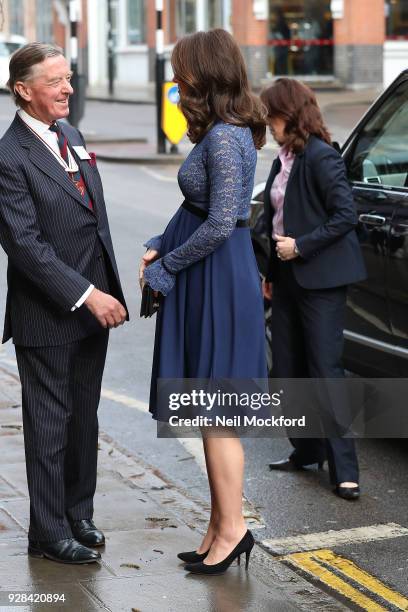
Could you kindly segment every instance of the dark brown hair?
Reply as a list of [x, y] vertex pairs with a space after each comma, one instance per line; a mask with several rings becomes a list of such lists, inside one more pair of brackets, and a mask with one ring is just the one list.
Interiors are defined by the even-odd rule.
[[7, 86], [13, 95], [16, 105], [23, 105], [24, 101], [15, 89], [15, 84], [19, 81], [25, 82], [32, 78], [33, 74], [33, 66], [41, 63], [48, 58], [63, 55], [62, 49], [53, 45], [35, 42], [26, 45], [14, 52], [11, 58], [9, 66], [9, 78]]
[[173, 51], [171, 61], [175, 77], [185, 85], [186, 91], [180, 92], [180, 107], [187, 120], [189, 137], [193, 144], [200, 141], [217, 120], [239, 126], [247, 126], [251, 129], [255, 146], [259, 149], [265, 142], [265, 114], [261, 102], [250, 90], [244, 59], [237, 44], [229, 33], [222, 29], [215, 29], [207, 32], [198, 32], [184, 37], [177, 42]]
[[314, 93], [308, 86], [294, 79], [288, 78], [279, 78], [269, 87], [262, 91], [261, 99], [267, 109], [267, 117], [281, 117], [286, 123], [285, 132], [287, 136], [287, 147], [296, 154], [302, 152], [310, 135], [314, 135], [331, 145], [331, 137], [324, 121]]

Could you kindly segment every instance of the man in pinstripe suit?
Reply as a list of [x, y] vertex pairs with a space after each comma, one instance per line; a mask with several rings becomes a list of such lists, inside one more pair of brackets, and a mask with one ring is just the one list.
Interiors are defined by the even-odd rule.
[[19, 109], [10, 127], [0, 142], [0, 242], [8, 256], [8, 290], [3, 343], [13, 337], [22, 386], [24, 434], [30, 505], [29, 554], [66, 563], [90, 563], [100, 558], [100, 554], [91, 548], [104, 544], [104, 535], [93, 523], [93, 499], [96, 483], [98, 422], [97, 413], [108, 339], [109, 328], [116, 327], [128, 318], [112, 246], [101, 181], [93, 159], [87, 154], [82, 136], [74, 127], [57, 122], [69, 114], [69, 97], [72, 93], [70, 69], [60, 50], [52, 46], [33, 42], [18, 51], [11, 58], [9, 85]]

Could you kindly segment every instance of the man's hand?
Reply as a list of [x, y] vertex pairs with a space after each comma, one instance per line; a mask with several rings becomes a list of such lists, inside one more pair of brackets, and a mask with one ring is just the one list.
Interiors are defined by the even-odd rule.
[[285, 261], [293, 259], [299, 256], [295, 252], [295, 239], [278, 235], [276, 237], [276, 250], [278, 258]]
[[139, 279], [140, 289], [143, 290], [144, 280], [144, 272], [146, 267], [154, 261], [158, 259], [160, 256], [158, 251], [153, 249], [149, 249], [142, 258], [139, 270]]
[[263, 297], [268, 300], [270, 301], [272, 298], [272, 289], [273, 287], [271, 282], [263, 281], [262, 283], [262, 287]]
[[112, 296], [99, 290], [94, 288], [84, 303], [95, 317], [103, 328], [110, 328], [117, 327], [125, 322], [127, 313], [125, 309], [119, 301]]

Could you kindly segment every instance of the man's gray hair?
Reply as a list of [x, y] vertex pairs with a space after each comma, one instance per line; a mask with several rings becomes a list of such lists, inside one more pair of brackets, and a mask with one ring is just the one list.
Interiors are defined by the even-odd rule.
[[14, 52], [11, 58], [9, 66], [9, 79], [7, 85], [13, 96], [17, 106], [24, 104], [24, 100], [19, 95], [15, 88], [15, 84], [19, 81], [26, 82], [33, 76], [33, 67], [38, 64], [49, 58], [63, 55], [62, 49], [54, 45], [35, 42], [26, 45]]

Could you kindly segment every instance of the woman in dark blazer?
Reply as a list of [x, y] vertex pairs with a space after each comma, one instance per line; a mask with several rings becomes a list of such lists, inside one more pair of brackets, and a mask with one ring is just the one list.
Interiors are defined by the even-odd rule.
[[[351, 189], [347, 180], [343, 160], [332, 144], [314, 94], [310, 88], [293, 79], [281, 78], [262, 93], [261, 98], [267, 109], [269, 129], [280, 147], [278, 157], [274, 160], [265, 190], [265, 216], [267, 232], [271, 242], [271, 256], [264, 291], [266, 297], [272, 298], [272, 330], [273, 376], [279, 378], [340, 378], [345, 376], [341, 362], [347, 285], [361, 280], [367, 275], [355, 230], [357, 219]], [[294, 449], [290, 458], [270, 464], [271, 469], [292, 470], [316, 463], [320, 466], [328, 459], [330, 478], [337, 494], [346, 499], [357, 499], [359, 495], [358, 462], [353, 439], [337, 437], [291, 439]], [[340, 423], [347, 407], [341, 394], [331, 396], [330, 412], [335, 423]]]

